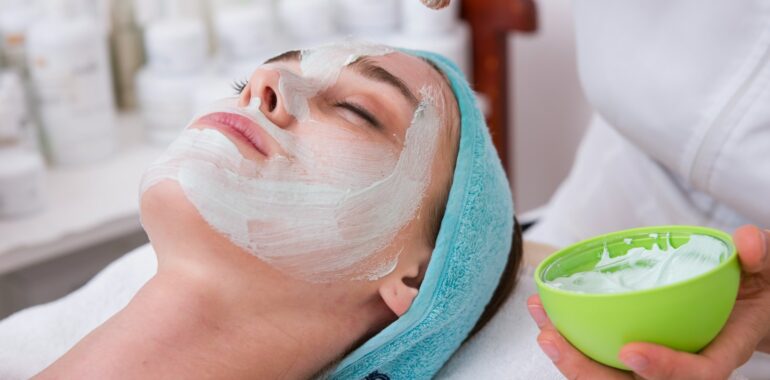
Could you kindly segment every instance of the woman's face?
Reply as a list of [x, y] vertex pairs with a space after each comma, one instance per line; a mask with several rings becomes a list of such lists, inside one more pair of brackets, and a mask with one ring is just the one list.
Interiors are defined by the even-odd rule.
[[393, 270], [400, 256], [409, 256], [410, 241], [420, 240], [420, 207], [446, 184], [452, 169], [434, 161], [435, 156], [451, 148], [438, 136], [447, 134], [449, 113], [457, 110], [446, 106], [452, 95], [442, 76], [423, 60], [376, 45], [349, 44], [328, 46], [304, 52], [288, 52], [269, 60], [239, 87], [237, 97], [223, 100], [192, 122], [164, 156], [148, 170], [143, 183], [143, 221], [147, 227], [154, 211], [144, 208], [145, 200], [156, 196], [175, 199], [195, 208], [202, 218], [194, 218], [279, 270], [311, 282], [325, 282], [343, 279], [378, 279]]

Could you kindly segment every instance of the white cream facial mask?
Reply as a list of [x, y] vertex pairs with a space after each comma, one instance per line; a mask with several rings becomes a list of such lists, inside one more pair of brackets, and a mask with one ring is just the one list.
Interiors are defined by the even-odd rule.
[[642, 247], [632, 248], [624, 255], [611, 258], [606, 246], [599, 261], [591, 271], [575, 273], [569, 276], [557, 278], [546, 283], [553, 287], [576, 292], [597, 294], [608, 293], [617, 293], [654, 288], [686, 280], [708, 271], [728, 258], [728, 247], [721, 241], [712, 237], [703, 235], [692, 235], [689, 241], [677, 248], [672, 248], [670, 238], [665, 251], [656, 243], [649, 250]]
[[[311, 124], [317, 132], [312, 140], [277, 126], [259, 111], [259, 99], [254, 99], [248, 108], [237, 107], [237, 99], [224, 99], [204, 114], [223, 112], [244, 116], [257, 124], [279, 144], [284, 154], [262, 161], [247, 160], [226, 136], [214, 129], [187, 129], [146, 172], [142, 184], [142, 193], [164, 179], [176, 181], [207, 223], [235, 244], [287, 274], [312, 282], [327, 282], [342, 279], [377, 279], [392, 271], [397, 263], [398, 253], [382, 254], [382, 250], [390, 244], [401, 229], [415, 217], [429, 181], [439, 126], [440, 117], [431, 88], [422, 89], [420, 103], [415, 111], [400, 153], [383, 147], [337, 125], [327, 125], [313, 120], [307, 109], [308, 100], [317, 92], [334, 84], [341, 70], [360, 56], [391, 52], [388, 48], [369, 45], [347, 44], [327, 47], [303, 54], [302, 75], [281, 72], [281, 95], [298, 121]], [[314, 64], [314, 57], [326, 57]]]

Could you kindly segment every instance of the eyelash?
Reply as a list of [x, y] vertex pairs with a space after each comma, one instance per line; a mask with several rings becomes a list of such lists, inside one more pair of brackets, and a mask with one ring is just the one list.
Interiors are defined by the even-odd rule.
[[382, 126], [376, 118], [367, 110], [363, 107], [355, 103], [350, 102], [346, 101], [340, 101], [333, 104], [337, 107], [343, 108], [348, 110], [354, 113], [363, 119], [369, 124], [373, 127], [377, 129], [382, 129]]
[[242, 93], [245, 88], [248, 85], [248, 81], [244, 79], [236, 79], [238, 80], [234, 80], [231, 84], [231, 86], [235, 92], [236, 96]]

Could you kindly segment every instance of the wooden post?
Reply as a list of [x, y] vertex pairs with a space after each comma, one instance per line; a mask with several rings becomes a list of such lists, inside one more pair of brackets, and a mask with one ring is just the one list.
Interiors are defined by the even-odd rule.
[[537, 27], [535, 0], [462, 0], [461, 16], [470, 23], [472, 32], [473, 70], [474, 90], [484, 95], [489, 102], [490, 112], [487, 120], [495, 146], [508, 173], [512, 171], [508, 166], [509, 160], [513, 155], [508, 148], [508, 131], [513, 129], [508, 124], [508, 73], [507, 34], [513, 31], [533, 32]]

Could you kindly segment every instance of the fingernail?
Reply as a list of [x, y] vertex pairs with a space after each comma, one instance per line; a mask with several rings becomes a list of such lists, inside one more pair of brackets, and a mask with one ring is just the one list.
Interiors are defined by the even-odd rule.
[[639, 372], [644, 370], [648, 366], [649, 362], [647, 358], [640, 354], [632, 352], [624, 355], [620, 358], [622, 362], [635, 372]]
[[547, 322], [547, 317], [545, 312], [543, 308], [538, 306], [528, 306], [528, 309], [532, 317], [536, 323], [538, 327], [542, 328]]
[[559, 352], [557, 348], [553, 343], [547, 341], [537, 342], [540, 346], [542, 351], [549, 357], [549, 359], [555, 362], [559, 359]]

